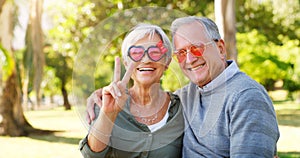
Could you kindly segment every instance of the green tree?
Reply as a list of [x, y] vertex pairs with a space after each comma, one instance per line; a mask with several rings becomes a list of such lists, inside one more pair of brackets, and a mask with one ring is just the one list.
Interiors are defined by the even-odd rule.
[[24, 116], [23, 111], [21, 104], [21, 93], [20, 86], [18, 80], [16, 64], [13, 52], [11, 43], [13, 36], [13, 18], [16, 12], [14, 11], [16, 7], [13, 2], [9, 1], [5, 1], [0, 3], [1, 4], [0, 20], [1, 21], [0, 26], [0, 51], [1, 63], [0, 65], [1, 69], [1, 73], [0, 98], [0, 135], [19, 136], [28, 134], [29, 129], [32, 129], [32, 126], [29, 124]]
[[36, 94], [36, 104], [35, 108], [39, 107], [40, 106], [41, 98], [40, 86], [42, 81], [43, 73], [43, 68], [45, 63], [45, 59], [43, 49], [43, 33], [41, 25], [42, 10], [43, 4], [43, 0], [30, 0], [30, 13], [28, 25], [26, 35], [26, 49], [24, 53], [23, 62], [24, 71], [23, 78], [23, 85], [22, 89], [23, 93], [23, 102], [25, 107], [27, 107], [28, 89], [28, 88], [30, 80], [33, 84], [33, 89], [35, 90]]
[[[96, 61], [90, 63], [99, 63], [95, 71], [95, 85], [89, 85], [92, 87], [91, 90], [87, 90], [87, 94], [90, 94], [94, 88], [102, 87], [106, 85], [111, 81], [111, 77], [113, 69], [114, 56], [118, 55], [119, 57], [121, 52], [120, 47], [125, 33], [138, 22], [149, 22], [153, 24], [157, 24], [163, 28], [168, 34], [169, 32], [171, 22], [175, 19], [174, 15], [170, 15], [166, 14], [163, 18], [160, 11], [150, 11], [144, 8], [154, 7], [162, 7], [161, 9], [167, 9], [171, 11], [174, 9], [174, 12], [180, 12], [185, 15], [177, 15], [177, 17], [189, 15], [193, 15], [213, 17], [213, 12], [214, 6], [213, 1], [206, 0], [196, 1], [185, 0], [167, 1], [160, 1], [156, 0], [140, 2], [134, 1], [122, 0], [124, 1], [110, 1], [109, 6], [101, 15], [97, 14], [98, 20], [100, 21], [104, 20], [102, 17], [108, 18], [111, 16], [118, 16], [116, 21], [112, 21], [112, 22], [105, 25], [107, 29], [107, 34], [113, 34], [112, 31], [119, 32], [123, 33], [108, 45], [99, 42], [99, 47], [102, 45], [109, 46], [105, 48], [99, 48], [96, 50], [105, 50], [101, 55]], [[172, 62], [167, 72], [165, 72], [164, 77], [162, 83], [163, 88], [167, 90], [173, 91], [181, 87], [186, 84], [188, 80], [181, 72], [179, 67], [177, 63]], [[128, 16], [127, 17], [122, 14], [127, 10], [135, 9], [137, 8], [143, 8], [141, 11]], [[108, 2], [103, 2], [104, 7]], [[121, 21], [118, 19], [123, 19]], [[95, 30], [98, 28], [96, 26]], [[173, 77], [176, 76], [176, 79]], [[98, 61], [102, 61], [101, 63]], [[105, 13], [104, 17], [103, 14]]]
[[280, 39], [282, 36], [287, 37], [292, 40], [295, 39], [299, 39], [300, 33], [299, 35], [300, 30], [299, 26], [300, 22], [299, 15], [300, 17], [299, 1], [295, 0], [269, 0], [261, 1], [245, 0], [241, 0], [236, 2], [237, 8], [236, 12], [237, 18], [237, 28], [238, 32], [243, 33], [249, 32], [253, 29], [255, 29], [261, 34], [265, 35], [268, 41], [270, 41], [278, 45], [282, 45], [283, 41]]
[[72, 66], [71, 64], [73, 63], [70, 57], [66, 56], [61, 55], [63, 54], [57, 53], [49, 53], [48, 51], [47, 55], [46, 60], [48, 66], [52, 68], [53, 68], [56, 77], [60, 80], [59, 85], [58, 83], [54, 84], [52, 83], [54, 82], [49, 82], [49, 83], [54, 85], [51, 86], [59, 86], [63, 97], [63, 105], [67, 111], [71, 109], [71, 105], [68, 98], [68, 94], [66, 86], [68, 81], [71, 79], [72, 75]]
[[219, 31], [226, 44], [225, 45], [227, 52], [227, 58], [233, 60], [237, 61], [237, 57], [236, 40], [236, 24], [235, 5], [235, 0], [215, 0], [215, 12], [216, 24], [218, 25]]
[[[96, 18], [92, 10], [96, 5], [88, 1], [65, 0], [63, 1], [53, 1], [46, 10], [48, 13], [53, 24], [53, 27], [47, 32], [46, 37], [47, 37], [45, 49], [46, 55], [46, 60], [47, 66], [51, 67], [55, 72], [56, 77], [60, 80], [60, 83], [55, 86], [59, 86], [63, 97], [65, 110], [71, 109], [71, 105], [68, 96], [68, 91], [70, 91], [70, 81], [72, 77], [72, 72], [73, 62], [76, 54], [80, 46], [83, 41], [92, 30], [92, 26], [97, 24], [95, 22]], [[65, 8], [74, 8], [70, 10]], [[57, 14], [58, 11], [61, 14]]]
[[241, 70], [247, 73], [257, 81], [264, 85], [268, 90], [273, 90], [275, 81], [282, 79], [284, 79], [287, 75], [288, 70], [291, 68], [291, 62], [282, 60], [280, 56], [276, 53], [282, 48], [280, 46], [276, 46], [274, 43], [268, 42], [267, 38], [263, 35], [258, 33], [258, 31], [254, 30], [248, 33], [242, 33], [236, 34], [239, 42], [238, 48], [239, 52], [239, 58]]
[[257, 1], [245, 0], [237, 2], [237, 20], [238, 38], [239, 62], [241, 69], [261, 83], [269, 90], [273, 90], [275, 82], [280, 80], [284, 81], [284, 88], [291, 92], [294, 91], [299, 90], [298, 83], [300, 83], [299, 76], [299, 50], [300, 28], [298, 27], [300, 23], [299, 14], [300, 16], [299, 2], [296, 0], [291, 1], [285, 0], [277, 0], [273, 1], [269, 0], [265, 1]]

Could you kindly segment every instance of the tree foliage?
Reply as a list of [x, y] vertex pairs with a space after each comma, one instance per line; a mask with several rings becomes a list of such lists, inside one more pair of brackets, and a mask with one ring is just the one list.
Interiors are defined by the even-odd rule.
[[0, 77], [1, 82], [5, 82], [7, 79], [13, 72], [15, 68], [15, 62], [13, 58], [9, 52], [3, 47], [1, 43], [0, 44], [0, 59], [1, 61], [0, 66], [2, 70], [1, 73]]
[[[79, 77], [82, 82], [78, 83], [87, 95], [91, 93], [96, 88], [105, 86], [111, 81], [115, 56], [120, 56], [120, 47], [125, 34], [133, 24], [136, 24], [138, 15], [131, 15], [133, 18], [123, 17], [127, 20], [106, 22], [109, 17], [118, 16], [117, 20], [123, 18], [121, 12], [136, 8], [151, 7], [160, 7], [172, 9], [177, 9], [189, 15], [205, 16], [214, 19], [214, 5], [213, 1], [205, 0], [198, 1], [182, 0], [163, 1], [153, 0], [149, 1], [113, 0], [98, 1], [94, 0], [88, 1], [64, 0], [59, 2], [54, 1], [47, 9], [53, 26], [48, 32], [47, 37], [47, 60], [50, 66], [59, 74], [70, 74], [78, 64], [82, 67], [87, 67], [92, 73], [85, 76], [80, 75], [80, 71], [72, 76]], [[241, 1], [236, 1], [237, 41], [238, 53], [238, 60], [242, 70], [264, 85], [269, 89], [273, 89], [275, 81], [283, 79], [288, 76], [289, 81], [296, 82], [298, 77], [296, 68], [300, 67], [295, 63], [297, 58], [289, 55], [297, 53], [299, 45], [297, 41], [299, 34], [299, 28], [296, 27], [300, 20], [296, 18], [299, 13], [298, 5], [297, 1], [275, 0], [277, 1], [263, 1], [243, 0]], [[172, 62], [169, 69], [164, 75], [162, 82], [163, 87], [167, 90], [173, 91], [189, 82], [181, 73], [177, 64]], [[151, 23], [156, 23], [169, 19], [150, 13], [146, 16], [142, 17], [145, 23], [150, 16], [157, 16], [157, 21], [151, 21]], [[77, 52], [84, 52], [86, 56], [92, 56], [93, 59], [88, 60], [82, 56], [78, 55]], [[165, 25], [160, 22], [160, 24], [168, 34], [169, 32], [169, 22]], [[61, 64], [54, 65], [50, 63], [60, 63], [67, 59], [67, 67], [61, 67]], [[107, 30], [100, 33], [96, 31], [101, 23], [106, 23], [101, 30]], [[70, 90], [70, 82], [71, 78], [66, 78], [67, 89]], [[279, 51], [286, 51], [288, 55], [284, 57]], [[292, 8], [286, 13], [283, 8]], [[112, 38], [109, 35], [120, 32]], [[286, 42], [294, 43], [287, 46]], [[84, 50], [80, 50], [84, 44]], [[92, 43], [96, 38], [97, 42]], [[257, 69], [258, 66], [264, 69]]]
[[[46, 64], [42, 85], [45, 94], [52, 95], [59, 92], [64, 93], [71, 90], [71, 78], [79, 78], [76, 83], [82, 91], [82, 96], [86, 97], [97, 88], [107, 85], [112, 80], [114, 56], [121, 56], [121, 44], [125, 35], [130, 28], [140, 22], [152, 23], [161, 26], [168, 34], [171, 21], [182, 14], [175, 14], [163, 13], [160, 9], [177, 11], [186, 15], [205, 16], [214, 19], [214, 2], [209, 0], [149, 0], [145, 1], [123, 0], [53, 0], [47, 2], [47, 8], [43, 8], [48, 18], [47, 22], [48, 26], [45, 31], [45, 43], [43, 50], [46, 54]], [[298, 0], [266, 0], [262, 1], [252, 0], [238, 0], [236, 4], [236, 17], [238, 60], [241, 69], [256, 80], [264, 85], [269, 90], [273, 90], [275, 81], [283, 81], [283, 88], [293, 92], [300, 89], [300, 59], [299, 55], [300, 35], [300, 8]], [[11, 78], [10, 83], [15, 87], [9, 87], [13, 95], [4, 98], [12, 98], [17, 102], [19, 86], [17, 82], [17, 74], [23, 79], [24, 75], [16, 73], [18, 69], [23, 70], [22, 63], [30, 63], [32, 56], [23, 56], [23, 50], [18, 53], [11, 48], [11, 34], [7, 35], [2, 35], [0, 52], [1, 82]], [[162, 85], [165, 90], [173, 91], [185, 85], [189, 80], [181, 72], [177, 63], [173, 62], [165, 73], [162, 80]], [[15, 16], [3, 16], [7, 21], [0, 24], [0, 33], [6, 34], [11, 32], [16, 22], [9, 26], [9, 31], [4, 31], [3, 26], [7, 26], [14, 20]], [[0, 13], [4, 11], [3, 5], [10, 1], [0, 1]], [[33, 74], [29, 74], [29, 84], [33, 85]], [[5, 51], [4, 46], [9, 46], [10, 51]], [[25, 120], [21, 116], [13, 116]], [[0, 83], [0, 88], [4, 87]], [[76, 67], [76, 73], [73, 72]]]
[[[53, 11], [54, 26], [53, 29], [49, 30], [48, 38], [48, 42], [51, 46], [52, 50], [47, 53], [60, 53], [71, 58], [74, 61], [76, 53], [82, 45], [81, 44], [85, 42], [84, 39], [88, 41], [92, 39], [92, 37], [87, 38], [87, 35], [96, 29], [98, 23], [100, 23], [112, 16], [121, 16], [121, 14], [116, 14], [116, 13], [125, 11], [127, 9], [138, 8], [142, 8], [143, 6], [164, 7], [171, 9], [180, 9], [191, 14], [198, 14], [196, 15], [208, 14], [213, 15], [213, 3], [210, 1], [201, 1], [201, 3], [197, 3], [190, 1], [154, 1], [146, 2], [124, 1], [80, 1], [64, 0], [62, 5], [55, 3], [47, 10], [59, 10], [62, 14], [57, 14]], [[107, 40], [104, 34], [95, 38], [99, 41], [97, 50], [89, 46], [89, 50], [84, 51], [87, 55], [90, 52], [95, 53], [99, 53], [102, 55], [94, 58], [97, 61], [85, 61], [89, 66], [98, 64], [96, 69], [89, 69], [95, 74], [91, 74], [95, 79], [95, 85], [91, 85], [94, 81], [90, 81], [85, 77], [83, 77], [83, 84], [79, 84], [85, 89], [90, 89], [87, 87], [102, 87], [108, 84], [111, 80], [113, 66], [114, 56], [120, 56], [120, 47], [124, 36], [130, 27], [122, 27], [125, 26], [132, 26], [137, 23], [133, 21], [137, 19], [132, 18], [130, 21], [127, 16], [128, 21], [123, 20], [124, 24], [119, 23], [123, 21], [115, 21], [111, 23], [107, 23], [102, 29], [106, 29], [106, 32], [101, 32], [109, 35], [115, 32], [120, 32], [120, 34], [113, 39]], [[151, 23], [158, 23], [168, 32], [171, 23], [167, 20], [172, 18], [171, 17], [157, 18], [161, 16], [152, 12], [147, 15], [148, 17], [140, 17], [140, 21], [147, 22], [147, 19], [152, 19]], [[170, 82], [165, 82], [165, 87], [172, 87], [166, 89], [176, 89], [179, 87], [174, 87], [174, 81], [170, 80]], [[72, 10], [65, 11], [64, 8], [75, 8]], [[86, 90], [86, 93], [90, 94], [93, 90]], [[108, 45], [100, 42], [102, 41], [110, 43]], [[195, 6], [196, 9], [192, 9], [191, 6]], [[63, 71], [67, 71], [69, 69], [62, 69]], [[78, 56], [76, 57], [81, 59], [83, 58]], [[204, 10], [200, 9], [202, 8], [207, 8]], [[156, 18], [156, 22], [152, 20]], [[93, 34], [97, 34], [97, 32], [93, 32]], [[135, 14], [134, 17], [139, 16]], [[61, 58], [57, 60], [64, 60]], [[144, 13], [140, 15], [145, 15]]]
[[[70, 105], [68, 99], [68, 91], [70, 91], [70, 81], [72, 77], [73, 62], [76, 54], [80, 46], [83, 41], [91, 31], [96, 19], [92, 10], [95, 6], [94, 4], [88, 1], [63, 0], [58, 2], [54, 1], [46, 8], [50, 21], [53, 26], [48, 30], [46, 36], [48, 37], [46, 41], [46, 45], [44, 49], [46, 54], [46, 62], [49, 70], [54, 70], [55, 76], [60, 80], [57, 82], [53, 83], [57, 86], [61, 88], [61, 93], [64, 97], [64, 105], [66, 109], [70, 109]], [[53, 84], [52, 82], [46, 82], [49, 84]], [[49, 88], [51, 86], [47, 85], [45, 86]], [[61, 14], [57, 14], [58, 11]]]
[[[18, 83], [18, 79], [15, 58], [13, 57], [14, 53], [11, 46], [11, 42], [13, 35], [12, 31], [13, 29], [13, 22], [12, 17], [14, 17], [14, 13], [15, 5], [12, 1], [6, 1], [0, 5], [1, 10], [0, 15], [0, 19], [2, 23], [0, 23], [0, 55], [1, 61], [4, 60], [4, 63], [0, 65], [1, 70], [0, 75], [5, 78], [0, 77], [0, 135], [19, 136], [26, 135], [28, 131], [32, 129], [31, 125], [27, 121], [23, 114], [23, 110], [21, 106], [20, 91], [20, 87]], [[6, 70], [3, 73], [2, 70]]]
[[290, 91], [300, 90], [299, 84], [300, 82], [300, 75], [299, 71], [300, 67], [299, 63], [300, 41], [300, 28], [298, 27], [300, 23], [299, 14], [300, 16], [299, 1], [294, 0], [292, 1], [285, 0], [265, 1], [257, 1], [246, 0], [242, 1], [238, 1], [237, 18], [237, 26], [238, 30], [237, 39], [238, 43], [237, 45], [239, 53], [238, 57], [240, 66], [242, 70], [264, 85], [269, 90], [273, 90], [275, 81], [284, 81], [284, 88]]

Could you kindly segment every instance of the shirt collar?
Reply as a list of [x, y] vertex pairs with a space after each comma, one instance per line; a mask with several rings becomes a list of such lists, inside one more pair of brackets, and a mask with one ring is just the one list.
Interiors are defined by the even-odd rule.
[[227, 62], [228, 66], [224, 71], [213, 80], [209, 83], [206, 85], [202, 87], [204, 88], [198, 87], [198, 88], [201, 93], [208, 92], [223, 84], [229, 80], [231, 78], [237, 73], [240, 71], [235, 61], [231, 60], [228, 60]]

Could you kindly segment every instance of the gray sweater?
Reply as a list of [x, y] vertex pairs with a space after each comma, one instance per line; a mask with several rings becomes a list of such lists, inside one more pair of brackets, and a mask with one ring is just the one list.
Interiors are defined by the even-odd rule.
[[212, 157], [216, 158], [223, 157], [253, 158], [264, 157], [272, 157], [276, 151], [276, 146], [279, 136], [279, 131], [273, 104], [264, 88], [245, 74], [241, 72], [235, 62], [228, 61], [229, 66], [214, 80], [202, 88], [192, 83], [190, 83], [175, 93], [180, 97], [183, 106], [185, 121], [185, 127], [183, 151], [183, 157], [189, 158], [200, 157]]

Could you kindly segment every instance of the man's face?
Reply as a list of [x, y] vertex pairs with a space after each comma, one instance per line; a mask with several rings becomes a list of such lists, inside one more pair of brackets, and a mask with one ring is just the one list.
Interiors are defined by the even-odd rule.
[[[193, 23], [183, 25], [179, 27], [175, 34], [173, 40], [174, 38], [175, 52], [182, 49], [187, 50], [186, 58], [183, 59], [179, 64], [184, 74], [193, 82], [199, 86], [202, 87], [218, 76], [225, 68], [226, 62], [226, 53], [225, 46], [223, 40], [218, 40], [220, 41], [215, 42], [211, 39], [209, 37], [206, 32], [204, 27], [201, 23], [197, 22], [191, 22]], [[197, 56], [192, 55], [189, 49], [193, 45], [205, 45], [204, 50], [202, 56], [197, 57]]]

